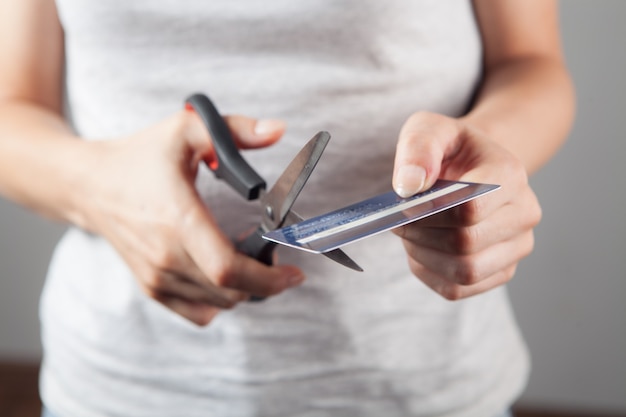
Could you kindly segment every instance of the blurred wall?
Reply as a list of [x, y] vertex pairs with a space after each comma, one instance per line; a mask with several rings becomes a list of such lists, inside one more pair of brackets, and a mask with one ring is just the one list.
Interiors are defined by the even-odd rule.
[[518, 318], [530, 346], [534, 364], [529, 387], [523, 399], [527, 403], [552, 405], [559, 404], [573, 408], [595, 407], [626, 412], [626, 262], [626, 135], [624, 127], [626, 119], [626, 24], [626, 2], [621, 0], [605, 1], [561, 0], [561, 20], [566, 56], [577, 90], [577, 119], [568, 142], [556, 158], [532, 179], [544, 210], [544, 218], [536, 233], [536, 251], [521, 267], [510, 288]]
[[[626, 29], [623, 20], [626, 15], [626, 2], [621, 0], [594, 2], [583, 0], [561, 1], [562, 28], [567, 59], [577, 87], [578, 117], [569, 141], [557, 157], [532, 180], [544, 208], [544, 219], [537, 231], [537, 247], [535, 253], [522, 264], [510, 288], [517, 315], [532, 352], [534, 367], [529, 386], [522, 399], [522, 404], [573, 409], [593, 408], [601, 410], [626, 412], [626, 260], [626, 138], [623, 127], [626, 120]], [[41, 352], [38, 335], [37, 302], [51, 250], [62, 230], [61, 226], [44, 221], [0, 199], [0, 358], [39, 359]]]
[[38, 359], [41, 355], [38, 320], [38, 302], [51, 252], [63, 229], [60, 225], [51, 223], [0, 198], [0, 359], [13, 358], [20, 360]]

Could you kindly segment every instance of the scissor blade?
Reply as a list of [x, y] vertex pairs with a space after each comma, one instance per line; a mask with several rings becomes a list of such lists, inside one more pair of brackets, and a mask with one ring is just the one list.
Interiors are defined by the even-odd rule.
[[[344, 252], [340, 249], [335, 249], [330, 251], [322, 253], [326, 257], [346, 267], [359, 272], [363, 272], [363, 269], [353, 260]], [[286, 217], [284, 222], [286, 226], [297, 223], [303, 221], [303, 218], [292, 210], [291, 209]]]
[[340, 249], [335, 249], [321, 254], [328, 258], [346, 267], [359, 272], [363, 272], [363, 269], [344, 252]]
[[323, 131], [316, 134], [300, 151], [277, 180], [275, 184], [270, 191], [263, 195], [261, 201], [266, 210], [263, 216], [263, 225], [268, 230], [272, 230], [281, 226], [295, 201], [319, 160], [324, 150], [330, 139], [330, 133]]

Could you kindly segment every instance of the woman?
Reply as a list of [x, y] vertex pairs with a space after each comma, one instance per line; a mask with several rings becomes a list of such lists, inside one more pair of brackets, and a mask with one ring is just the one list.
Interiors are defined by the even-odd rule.
[[[24, 0], [0, 5], [0, 191], [11, 200], [71, 226], [54, 254], [41, 304], [44, 351], [41, 390], [46, 412], [54, 416], [361, 415], [495, 416], [506, 411], [524, 387], [529, 363], [502, 285], [512, 278], [519, 261], [530, 253], [541, 209], [526, 179], [555, 153], [571, 125], [574, 99], [560, 49], [556, 4], [552, 1], [415, 1], [271, 2], [131, 1]], [[245, 154], [271, 185], [301, 144], [319, 130], [329, 130], [334, 138], [299, 201], [298, 211], [308, 217], [389, 189], [391, 183], [398, 194], [409, 195], [429, 188], [437, 178], [502, 184], [499, 191], [429, 219], [350, 246], [347, 251], [367, 272], [359, 274], [317, 257], [281, 249], [275, 266], [265, 266], [235, 251], [231, 241], [256, 222], [253, 208], [208, 174], [200, 162], [211, 157], [210, 137], [196, 115], [181, 109], [185, 97], [196, 90], [208, 93], [227, 116], [228, 125], [242, 148], [261, 148]], [[270, 297], [263, 303], [245, 303], [251, 295]]]

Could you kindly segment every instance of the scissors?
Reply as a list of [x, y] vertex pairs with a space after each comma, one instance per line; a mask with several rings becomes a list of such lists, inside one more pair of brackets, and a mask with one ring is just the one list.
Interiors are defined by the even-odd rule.
[[[211, 171], [220, 179], [225, 181], [246, 200], [259, 200], [261, 221], [255, 231], [235, 243], [237, 250], [267, 265], [273, 265], [273, 253], [277, 243], [262, 238], [264, 233], [302, 221], [304, 219], [291, 209], [297, 198], [314, 169], [330, 139], [330, 133], [323, 131], [318, 132], [299, 152], [283, 172], [270, 190], [266, 192], [266, 182], [245, 160], [240, 153], [224, 120], [210, 99], [205, 94], [195, 94], [186, 99], [185, 107], [197, 113], [209, 131], [214, 149], [215, 157], [208, 164]], [[357, 271], [363, 271], [349, 256], [339, 249], [336, 249], [322, 254], [340, 264]], [[253, 297], [251, 301], [261, 301], [260, 297]]]

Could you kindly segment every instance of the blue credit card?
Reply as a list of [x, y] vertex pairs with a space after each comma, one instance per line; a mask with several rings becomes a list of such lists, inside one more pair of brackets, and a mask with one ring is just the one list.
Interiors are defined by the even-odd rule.
[[323, 253], [365, 238], [427, 217], [454, 207], [500, 188], [499, 185], [439, 180], [428, 190], [408, 198], [402, 198], [392, 191], [304, 221], [266, 233], [262, 236], [270, 241], [314, 253]]

